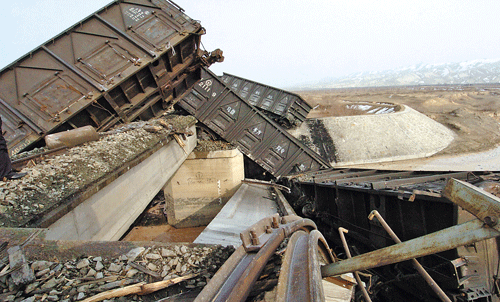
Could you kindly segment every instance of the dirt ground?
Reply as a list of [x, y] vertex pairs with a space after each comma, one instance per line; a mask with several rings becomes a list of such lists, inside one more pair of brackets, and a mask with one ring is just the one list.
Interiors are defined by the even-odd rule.
[[360, 103], [389, 103], [399, 105], [406, 105], [422, 113], [446, 126], [455, 132], [457, 136], [453, 142], [445, 149], [438, 154], [447, 155], [488, 150], [500, 144], [500, 85], [490, 86], [440, 86], [364, 88], [317, 90], [296, 92], [315, 108], [309, 113], [308, 118], [359, 114], [347, 108], [346, 104]]

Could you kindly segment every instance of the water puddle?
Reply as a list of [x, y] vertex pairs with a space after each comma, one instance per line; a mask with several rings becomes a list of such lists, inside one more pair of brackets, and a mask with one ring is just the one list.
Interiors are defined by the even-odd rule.
[[347, 116], [364, 115], [369, 115], [386, 114], [396, 112], [401, 110], [403, 108], [399, 105], [390, 103], [374, 102], [362, 102], [344, 101], [326, 105], [320, 105], [314, 108], [308, 118], [329, 117]]

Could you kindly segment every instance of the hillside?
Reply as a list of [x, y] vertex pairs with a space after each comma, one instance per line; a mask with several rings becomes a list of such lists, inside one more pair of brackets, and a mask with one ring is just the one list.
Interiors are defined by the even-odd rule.
[[483, 84], [500, 83], [500, 58], [493, 60], [479, 60], [457, 63], [431, 64], [420, 64], [402, 68], [395, 70], [391, 70], [372, 72], [367, 72], [352, 74], [348, 76], [339, 78], [327, 78], [315, 83], [310, 83], [302, 85], [295, 89], [312, 89], [335, 88], [362, 87], [400, 86], [425, 85], [456, 84]]

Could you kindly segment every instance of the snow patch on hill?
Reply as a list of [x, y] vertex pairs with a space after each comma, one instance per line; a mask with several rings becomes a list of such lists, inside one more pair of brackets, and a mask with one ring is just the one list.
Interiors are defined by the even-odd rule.
[[316, 83], [307, 84], [296, 88], [310, 89], [359, 87], [401, 86], [408, 85], [429, 85], [452, 84], [481, 84], [500, 83], [500, 59], [487, 59], [455, 63], [429, 64], [419, 64], [393, 70], [357, 73], [345, 77], [324, 79]]

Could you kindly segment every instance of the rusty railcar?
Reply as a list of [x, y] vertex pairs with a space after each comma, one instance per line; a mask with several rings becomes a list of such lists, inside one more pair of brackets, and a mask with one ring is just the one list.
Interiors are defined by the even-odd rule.
[[243, 99], [252, 105], [269, 113], [278, 121], [282, 121], [290, 127], [299, 126], [306, 118], [312, 107], [303, 98], [296, 94], [280, 89], [263, 84], [226, 73], [221, 76], [222, 81], [239, 95]]
[[[200, 65], [214, 62], [213, 58], [199, 49], [200, 37], [205, 32], [200, 23], [189, 18], [179, 6], [169, 0], [132, 0], [113, 2], [48, 41], [0, 71], [0, 113], [5, 121], [6, 137], [11, 155], [36, 145], [44, 135], [92, 124], [99, 131], [105, 131], [117, 123], [150, 118], [162, 114], [174, 101], [200, 78]], [[218, 58], [222, 59], [221, 52], [217, 52]]]
[[[329, 241], [331, 246], [342, 246], [338, 233], [339, 226], [348, 229], [347, 241], [355, 254], [361, 254], [386, 247], [395, 244], [379, 222], [368, 218], [373, 209], [378, 211], [401, 240], [406, 241], [445, 229], [472, 220], [474, 216], [456, 205], [442, 195], [447, 179], [453, 178], [466, 181], [487, 191], [498, 194], [500, 177], [499, 173], [475, 172], [439, 172], [385, 171], [354, 169], [333, 169], [296, 176], [284, 177], [288, 185], [292, 187], [293, 195], [288, 197], [294, 207], [307, 217], [311, 218], [318, 224], [318, 228]], [[475, 243], [418, 259], [432, 277], [454, 301], [498, 301], [498, 266], [499, 253], [498, 238]], [[374, 269], [369, 272], [374, 274], [372, 291], [374, 300], [381, 301], [441, 301], [415, 271], [409, 261]]]
[[318, 170], [329, 167], [329, 163], [316, 153], [308, 148], [256, 108], [243, 100], [218, 77], [207, 69], [202, 68], [202, 79], [177, 103], [183, 108], [198, 119], [202, 123], [226, 140], [237, 145], [241, 152], [276, 177], [293, 173]]

